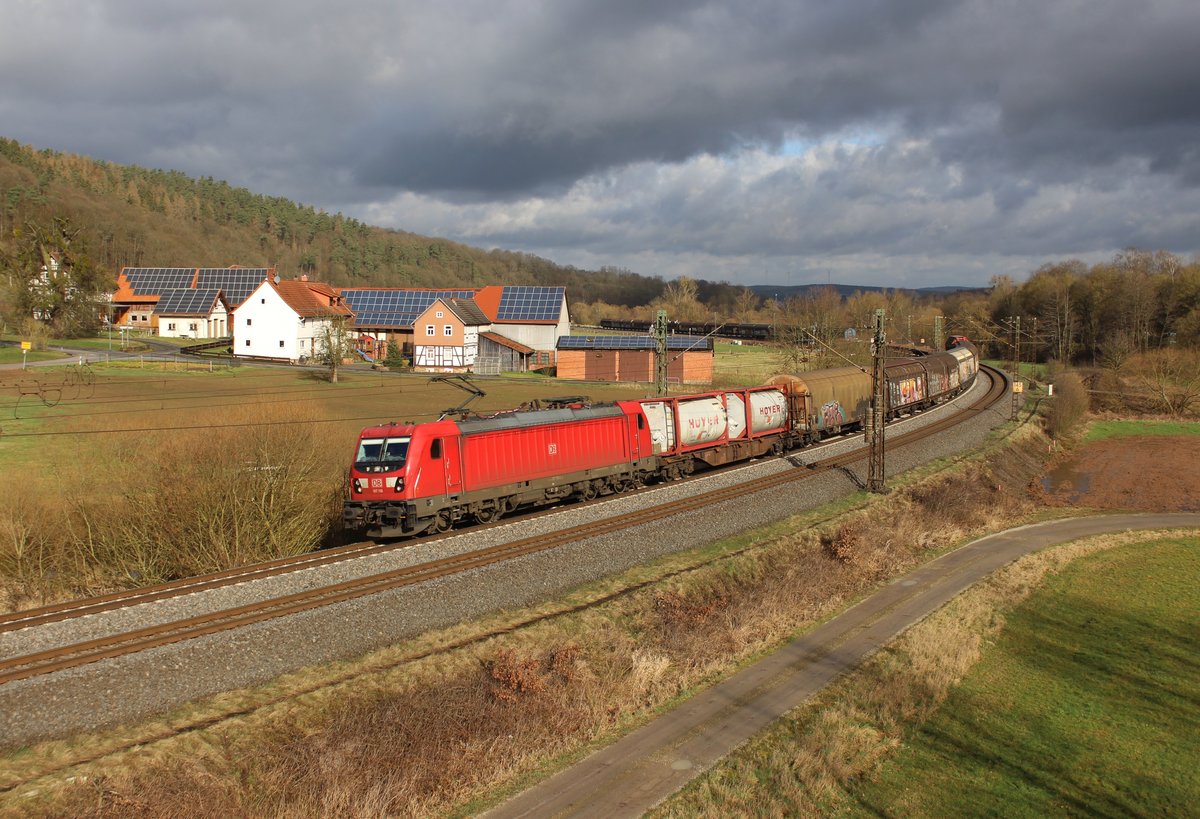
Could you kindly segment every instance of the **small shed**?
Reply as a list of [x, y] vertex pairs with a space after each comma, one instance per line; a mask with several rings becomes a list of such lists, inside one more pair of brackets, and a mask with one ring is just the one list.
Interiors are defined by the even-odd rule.
[[487, 331], [479, 333], [479, 353], [474, 372], [482, 374], [498, 374], [502, 372], [525, 372], [529, 370], [531, 358], [536, 355], [536, 351], [532, 348], [494, 332]]
[[[645, 335], [616, 335], [612, 336], [565, 336], [559, 339], [557, 349], [557, 374], [560, 379], [580, 380], [654, 382], [656, 375], [655, 357], [656, 343], [652, 337]], [[711, 384], [713, 375], [713, 344], [711, 338], [675, 335], [667, 338], [668, 365], [667, 370], [668, 381], [685, 384]]]

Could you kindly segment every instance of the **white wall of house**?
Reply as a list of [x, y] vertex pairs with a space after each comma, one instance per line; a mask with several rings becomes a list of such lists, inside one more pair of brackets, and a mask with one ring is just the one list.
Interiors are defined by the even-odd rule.
[[207, 329], [208, 323], [204, 316], [179, 316], [160, 314], [158, 318], [158, 333], [160, 337], [173, 338], [208, 338]]
[[160, 337], [201, 339], [220, 338], [228, 334], [229, 316], [224, 303], [218, 300], [214, 308], [208, 316], [184, 315], [175, 316], [161, 313], [158, 317], [158, 333]]
[[300, 320], [297, 332], [297, 343], [298, 355], [310, 360], [315, 355], [324, 355], [325, 351], [324, 347], [333, 331], [334, 320], [330, 318], [316, 318], [308, 317]]
[[511, 324], [498, 322], [491, 327], [491, 331], [536, 350], [552, 350], [556, 348], [559, 335], [557, 325]]
[[298, 360], [302, 355], [309, 358], [312, 354], [312, 326], [316, 323], [310, 320], [302, 324], [299, 316], [282, 298], [269, 282], [263, 282], [232, 314], [233, 355], [288, 360]]

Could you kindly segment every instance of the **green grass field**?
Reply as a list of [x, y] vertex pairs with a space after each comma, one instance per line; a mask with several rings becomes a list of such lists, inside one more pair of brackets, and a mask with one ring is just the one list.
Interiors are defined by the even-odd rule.
[[[456, 407], [469, 395], [448, 384], [431, 382], [429, 376], [382, 373], [363, 367], [343, 367], [337, 384], [330, 384], [324, 372], [285, 367], [231, 366], [205, 361], [154, 362], [134, 360], [117, 363], [0, 371], [0, 413], [6, 438], [0, 448], [0, 470], [21, 465], [33, 453], [42, 459], [51, 453], [91, 449], [97, 441], [127, 438], [175, 428], [209, 425], [218, 429], [229, 414], [260, 411], [265, 426], [283, 409], [320, 425], [324, 436], [343, 443], [348, 453], [361, 427], [386, 421], [430, 421], [444, 410]], [[469, 410], [485, 413], [511, 409], [531, 400], [578, 394], [597, 402], [648, 395], [648, 385], [563, 382], [536, 376], [471, 379], [487, 394], [469, 405]]]
[[749, 344], [737, 345], [725, 342], [719, 342], [714, 345], [714, 384], [721, 386], [753, 385], [760, 384], [780, 372], [779, 352], [775, 347]]
[[64, 358], [59, 352], [31, 350], [24, 354], [20, 347], [7, 346], [0, 346], [0, 365], [20, 364], [24, 361], [28, 363], [58, 359]]
[[1200, 676], [1195, 672], [1200, 639], [1200, 553], [1195, 540], [1160, 542], [1116, 549], [1078, 560], [1034, 595], [1010, 617], [1002, 636], [930, 721], [915, 730], [897, 756], [882, 766], [879, 775], [850, 793], [857, 815], [933, 816], [1192, 815], [1200, 801], [1200, 780], [1195, 769], [1200, 753]]
[[1136, 420], [1119, 420], [1115, 421], [1096, 421], [1089, 424], [1084, 441], [1096, 441], [1114, 438], [1155, 435], [1160, 436], [1193, 436], [1200, 435], [1200, 422]]

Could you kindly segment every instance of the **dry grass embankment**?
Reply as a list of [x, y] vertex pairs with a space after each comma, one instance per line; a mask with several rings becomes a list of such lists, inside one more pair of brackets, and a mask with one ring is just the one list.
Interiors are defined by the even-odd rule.
[[0, 481], [0, 492], [22, 500], [0, 510], [0, 572], [10, 609], [68, 596], [80, 596], [121, 587], [150, 584], [312, 550], [327, 536], [340, 513], [341, 484], [327, 468], [335, 454], [304, 408], [289, 406], [228, 409], [219, 426], [200, 423], [194, 412], [165, 413], [155, 420], [166, 429], [121, 436], [95, 436], [79, 441], [73, 452], [60, 445], [39, 469], [9, 472]]
[[[420, 641], [466, 640], [466, 648], [410, 663], [394, 658], [423, 651], [415, 644], [397, 647], [353, 667], [311, 672], [279, 683], [272, 691], [228, 695], [210, 709], [247, 712], [247, 716], [118, 757], [111, 757], [60, 791], [39, 790], [50, 812], [88, 816], [196, 814], [198, 805], [211, 815], [420, 815], [478, 808], [493, 790], [519, 786], [524, 778], [568, 762], [595, 742], [626, 729], [839, 610], [866, 592], [956, 542], [1033, 514], [1024, 488], [1039, 470], [1046, 445], [1040, 434], [1026, 428], [987, 459], [964, 461], [941, 473], [925, 469], [924, 477], [819, 527], [809, 525], [820, 513], [688, 556], [677, 556], [575, 595], [598, 597], [657, 573], [666, 579], [592, 607], [479, 643], [470, 642], [471, 631], [513, 622], [513, 614]], [[69, 753], [61, 743], [23, 755], [20, 767], [35, 767], [38, 754]], [[324, 687], [320, 675], [349, 681]], [[215, 715], [196, 712], [193, 725]]]

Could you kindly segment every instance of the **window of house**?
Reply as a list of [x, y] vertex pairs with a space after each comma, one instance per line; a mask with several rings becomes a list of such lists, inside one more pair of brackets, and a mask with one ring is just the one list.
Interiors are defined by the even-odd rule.
[[173, 331], [176, 329], [175, 324], [176, 323], [168, 323], [168, 329], [169, 331]]
[[265, 304], [265, 296], [264, 298], [260, 298], [262, 299], [260, 300], [262, 304]]
[[197, 327], [197, 323], [189, 323], [189, 330], [192, 331], [196, 331], [198, 326]]
[[444, 326], [444, 335], [449, 337], [454, 335], [454, 330], [453, 325], [448, 324]]
[[426, 326], [426, 335], [431, 337], [435, 335], [435, 326], [431, 324]]
[[252, 318], [247, 318], [246, 321], [246, 325], [248, 326], [252, 326]]
[[284, 340], [280, 340], [279, 343], [279, 347], [282, 348], [286, 345], [285, 344]]
[[444, 318], [444, 311], [436, 311], [436, 318]]
[[246, 339], [245, 344], [245, 346], [249, 347], [251, 343], [250, 339]]

